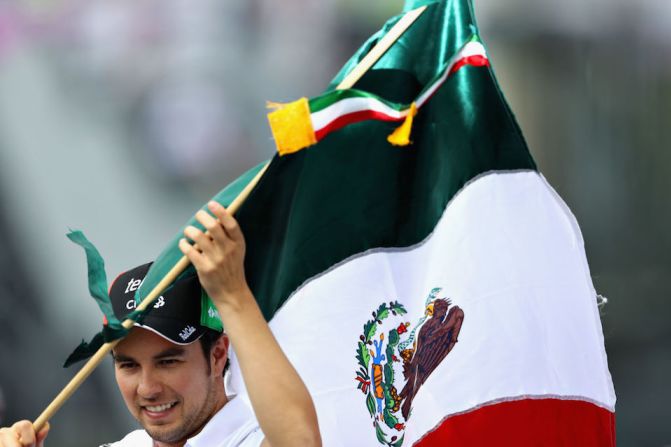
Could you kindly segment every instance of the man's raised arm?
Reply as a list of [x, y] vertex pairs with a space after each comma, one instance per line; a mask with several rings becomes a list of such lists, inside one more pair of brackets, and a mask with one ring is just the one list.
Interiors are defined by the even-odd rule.
[[196, 249], [183, 238], [178, 246], [196, 268], [202, 286], [212, 299], [218, 310], [231, 343], [235, 349], [242, 373], [256, 417], [265, 436], [264, 444], [274, 447], [289, 446], [316, 446], [321, 444], [316, 412], [310, 395], [302, 380], [283, 352], [270, 330], [247, 284], [244, 272], [245, 241], [237, 222], [219, 203], [213, 202], [207, 205], [216, 218], [201, 210], [195, 217], [207, 230], [207, 234], [192, 226], [187, 227], [184, 232], [185, 236], [196, 243]]

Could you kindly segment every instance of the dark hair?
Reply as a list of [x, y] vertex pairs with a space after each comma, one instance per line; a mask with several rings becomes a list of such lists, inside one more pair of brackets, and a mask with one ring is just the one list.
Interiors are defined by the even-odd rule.
[[[210, 370], [210, 365], [209, 360], [211, 351], [214, 344], [223, 336], [223, 332], [219, 332], [208, 328], [206, 328], [204, 333], [199, 339], [203, 353], [208, 364], [208, 374]], [[230, 360], [227, 358], [223, 374], [227, 371], [230, 365]]]

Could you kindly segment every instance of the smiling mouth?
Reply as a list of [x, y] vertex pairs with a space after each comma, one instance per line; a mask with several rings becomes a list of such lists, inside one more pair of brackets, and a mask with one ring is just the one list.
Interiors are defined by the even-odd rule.
[[162, 413], [172, 408], [176, 405], [177, 405], [177, 402], [171, 402], [173, 403], [168, 403], [160, 405], [150, 405], [142, 406], [141, 408], [151, 413]]

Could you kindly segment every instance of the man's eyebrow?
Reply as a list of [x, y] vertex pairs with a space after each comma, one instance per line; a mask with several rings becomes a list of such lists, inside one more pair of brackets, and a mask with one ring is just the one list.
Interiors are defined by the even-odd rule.
[[[170, 357], [183, 356], [185, 353], [185, 349], [181, 347], [171, 347], [153, 356], [153, 360], [157, 360]], [[112, 356], [114, 361], [118, 363], [123, 362], [135, 362], [135, 359], [129, 356], [112, 352]]]
[[113, 352], [112, 351], [112, 355], [114, 362], [118, 363], [123, 362], [133, 362], [135, 361], [132, 357], [126, 356], [122, 354], [117, 354]]
[[185, 349], [181, 347], [171, 347], [159, 353], [152, 358], [156, 359], [154, 360], [169, 357], [183, 356], [185, 353]]

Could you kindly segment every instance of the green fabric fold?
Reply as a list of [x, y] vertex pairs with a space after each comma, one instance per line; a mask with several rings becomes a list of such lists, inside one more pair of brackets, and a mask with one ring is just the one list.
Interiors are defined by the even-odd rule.
[[108, 293], [108, 285], [102, 257], [97, 249], [86, 237], [81, 231], [72, 231], [66, 235], [70, 240], [84, 249], [86, 254], [88, 273], [88, 286], [90, 294], [95, 300], [106, 319], [106, 324], [113, 328], [117, 329], [121, 327], [121, 323], [115, 316]]
[[[104, 316], [103, 327], [101, 332], [95, 334], [90, 342], [82, 341], [68, 357], [63, 366], [68, 367], [74, 363], [92, 356], [104, 343], [110, 342], [125, 337], [129, 331], [122, 326], [122, 321], [118, 319], [114, 313], [108, 290], [107, 278], [104, 267], [104, 261], [98, 250], [86, 237], [81, 231], [72, 231], [66, 235], [71, 241], [83, 248], [86, 254], [88, 275], [88, 289]], [[135, 310], [127, 315], [125, 319], [129, 318], [140, 323], [148, 310], [142, 311]]]

